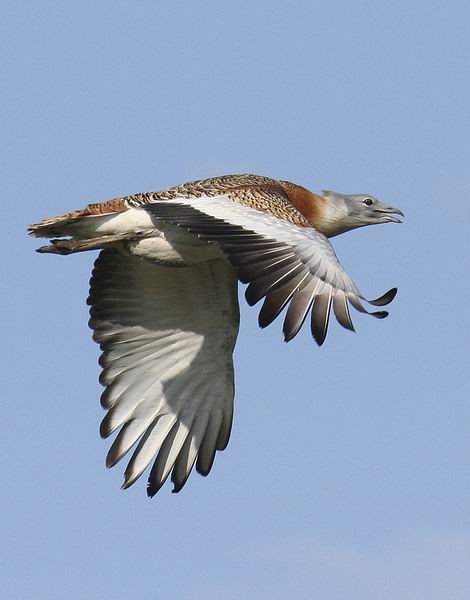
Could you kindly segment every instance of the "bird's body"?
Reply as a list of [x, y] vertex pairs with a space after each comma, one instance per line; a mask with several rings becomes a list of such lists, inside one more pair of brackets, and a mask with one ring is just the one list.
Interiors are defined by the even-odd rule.
[[[401, 212], [366, 195], [342, 196], [329, 191], [320, 196], [296, 184], [254, 175], [230, 175], [188, 183], [158, 192], [143, 193], [104, 202], [32, 225], [29, 232], [36, 237], [59, 237], [38, 251], [63, 254], [101, 248], [92, 276], [89, 303], [94, 338], [102, 347], [100, 382], [106, 386], [101, 403], [108, 411], [100, 430], [104, 437], [121, 428], [108, 453], [107, 466], [112, 466], [135, 445], [134, 452], [126, 469], [124, 487], [131, 485], [154, 459], [149, 477], [148, 494], [155, 495], [171, 472], [176, 492], [182, 488], [194, 464], [204, 476], [210, 471], [216, 451], [227, 446], [231, 425], [234, 395], [232, 354], [238, 330], [237, 279], [249, 284], [245, 296], [251, 305], [265, 298], [259, 317], [261, 327], [270, 324], [287, 305], [284, 329], [286, 342], [295, 336], [310, 312], [312, 334], [320, 345], [325, 339], [331, 307], [342, 326], [353, 330], [348, 304], [365, 313], [357, 287], [343, 270], [327, 238], [369, 224], [399, 220], [392, 214]], [[381, 306], [393, 300], [395, 289], [371, 303]], [[382, 319], [387, 313], [380, 311], [371, 314]]]

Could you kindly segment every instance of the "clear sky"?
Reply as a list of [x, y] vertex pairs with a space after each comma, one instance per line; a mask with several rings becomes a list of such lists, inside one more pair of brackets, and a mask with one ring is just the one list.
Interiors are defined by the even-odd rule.
[[[470, 594], [470, 410], [468, 389], [469, 281], [469, 2], [216, 0], [159, 2], [112, 0], [63, 2], [3, 0], [0, 20], [2, 52], [2, 321], [2, 422], [1, 583], [3, 598], [38, 600], [125, 600], [129, 599], [236, 600], [240, 598], [312, 600], [468, 600]], [[38, 242], [25, 237], [27, 223], [116, 196], [159, 189], [196, 178], [247, 171], [293, 181], [317, 191], [324, 188], [346, 193], [369, 193], [405, 212], [405, 224], [365, 228], [332, 240], [342, 262], [366, 296], [375, 296], [396, 284], [400, 289], [387, 320], [380, 322], [355, 313], [356, 335], [332, 325], [326, 344], [319, 350], [306, 330], [286, 346], [278, 321], [262, 332], [257, 327], [257, 310], [242, 304], [241, 331], [236, 351], [236, 409], [231, 441], [207, 479], [194, 474], [181, 494], [172, 495], [167, 484], [154, 500], [147, 499], [143, 480], [126, 492], [120, 491], [122, 465], [108, 471], [103, 464], [108, 443], [99, 439], [98, 347], [91, 342], [85, 303], [93, 253], [64, 258], [34, 254]]]

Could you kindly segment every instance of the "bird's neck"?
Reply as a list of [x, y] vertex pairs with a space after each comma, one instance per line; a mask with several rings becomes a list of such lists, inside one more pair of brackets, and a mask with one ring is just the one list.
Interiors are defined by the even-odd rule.
[[306, 218], [310, 225], [327, 237], [332, 237], [350, 229], [350, 227], [345, 226], [345, 219], [347, 215], [347, 208], [342, 206], [323, 196], [318, 195], [298, 185], [282, 181], [281, 184], [288, 196], [290, 201], [301, 214]]

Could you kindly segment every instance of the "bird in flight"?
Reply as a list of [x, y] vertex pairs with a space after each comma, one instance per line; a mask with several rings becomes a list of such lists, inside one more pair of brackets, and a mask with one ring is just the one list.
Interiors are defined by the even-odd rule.
[[[331, 308], [340, 325], [354, 331], [348, 305], [380, 319], [388, 316], [386, 310], [368, 311], [363, 305], [364, 298], [339, 262], [328, 238], [362, 226], [399, 221], [403, 213], [366, 194], [344, 195], [325, 190], [321, 196], [293, 183], [250, 174], [222, 176], [183, 184], [163, 191], [135, 194], [96, 204], [30, 225], [29, 233], [36, 237], [55, 238], [37, 252], [65, 255], [88, 250], [100, 250], [92, 272], [88, 302], [93, 339], [101, 345], [101, 384], [106, 387], [100, 402], [107, 411], [99, 430], [104, 439], [119, 429], [105, 460], [109, 468], [134, 449], [125, 470], [123, 488], [131, 486], [151, 464], [146, 493], [154, 497], [170, 474], [176, 493], [182, 489], [194, 465], [201, 475], [209, 475], [216, 453], [228, 445], [232, 422], [234, 394], [233, 352], [239, 327], [238, 280], [248, 285], [244, 296], [251, 306], [264, 299], [259, 315], [259, 326], [266, 327], [285, 309], [283, 335], [287, 342], [296, 336], [308, 316], [314, 340], [320, 345], [325, 341]], [[392, 301], [397, 291], [395, 287], [368, 304], [381, 307]]]

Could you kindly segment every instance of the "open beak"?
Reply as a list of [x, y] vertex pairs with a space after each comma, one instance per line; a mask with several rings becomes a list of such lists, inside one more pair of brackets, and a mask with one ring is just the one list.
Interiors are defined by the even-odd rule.
[[374, 208], [374, 212], [381, 214], [383, 218], [382, 222], [390, 222], [401, 223], [402, 221], [397, 217], [391, 215], [399, 215], [405, 217], [402, 211], [396, 208], [388, 206], [384, 204], [380, 203]]

